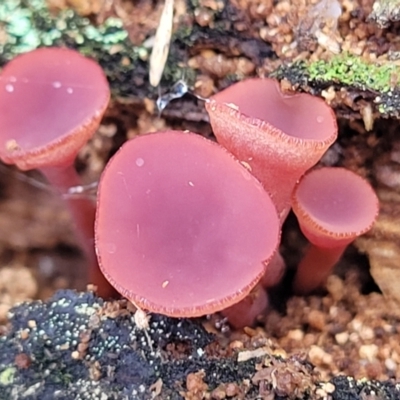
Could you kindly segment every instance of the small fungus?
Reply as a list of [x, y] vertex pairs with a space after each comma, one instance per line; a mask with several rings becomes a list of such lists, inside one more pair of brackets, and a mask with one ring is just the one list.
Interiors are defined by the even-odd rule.
[[105, 276], [118, 291], [142, 309], [175, 317], [193, 317], [216, 312], [242, 300], [258, 282], [265, 272], [268, 260], [273, 256], [279, 242], [280, 224], [275, 206], [259, 182], [229, 153], [223, 147], [191, 132], [166, 131], [139, 136], [125, 143], [107, 165], [100, 179], [95, 230], [96, 248], [100, 266]]
[[310, 245], [299, 265], [294, 282], [294, 290], [298, 293], [307, 293], [320, 286], [331, 271], [333, 267], [340, 258], [347, 246], [356, 238], [370, 229], [378, 215], [379, 203], [376, 194], [368, 182], [353, 172], [343, 168], [331, 168], [328, 167], [314, 170], [305, 175], [296, 187], [293, 196], [293, 209], [298, 219], [302, 231], [309, 241]]
[[219, 142], [242, 162], [246, 163], [254, 176], [259, 179], [274, 201], [282, 222], [286, 218], [291, 206], [291, 193], [297, 181], [307, 170], [317, 163], [327, 149], [337, 139], [337, 128], [336, 119], [332, 109], [321, 99], [305, 93], [295, 94], [286, 94], [281, 91], [278, 82], [272, 79], [253, 78], [241, 81], [214, 95], [206, 104], [214, 134]]
[[[82, 184], [73, 164], [78, 152], [94, 134], [107, 107], [110, 95], [109, 87], [105, 76], [99, 65], [75, 51], [62, 48], [41, 48], [19, 56], [14, 59], [5, 66], [0, 75], [0, 159], [7, 164], [14, 164], [22, 170], [39, 169], [60, 194], [65, 194], [70, 187], [77, 186]], [[85, 247], [91, 265], [90, 278], [92, 282], [99, 286], [99, 294], [107, 283], [101, 275], [97, 265], [93, 244], [95, 204], [89, 199], [67, 199], [79, 235]]]

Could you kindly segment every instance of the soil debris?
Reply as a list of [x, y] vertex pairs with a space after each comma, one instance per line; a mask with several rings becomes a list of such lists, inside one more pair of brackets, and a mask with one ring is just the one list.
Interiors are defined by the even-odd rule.
[[[336, 377], [329, 381], [320, 381], [318, 370], [308, 361], [305, 355], [282, 356], [277, 346], [268, 339], [252, 336], [251, 345], [268, 344], [270, 350], [254, 358], [237, 363], [237, 351], [224, 353], [223, 339], [208, 333], [197, 321], [173, 319], [157, 315], [152, 316], [148, 332], [154, 344], [154, 350], [150, 349], [143, 331], [135, 329], [134, 316], [125, 300], [105, 302], [90, 292], [80, 293], [66, 290], [58, 292], [50, 301], [21, 304], [10, 312], [10, 326], [0, 340], [0, 400], [16, 400], [21, 398], [50, 400], [55, 398], [80, 400], [105, 398], [112, 399], [218, 399], [233, 397], [237, 399], [248, 399], [260, 396], [266, 399], [324, 399], [364, 399], [363, 394], [377, 393], [387, 397], [376, 397], [395, 400], [400, 394], [400, 386], [390, 382], [368, 381], [358, 381], [344, 376]], [[221, 353], [219, 357], [215, 357], [216, 348]], [[97, 322], [93, 324], [94, 316]]]

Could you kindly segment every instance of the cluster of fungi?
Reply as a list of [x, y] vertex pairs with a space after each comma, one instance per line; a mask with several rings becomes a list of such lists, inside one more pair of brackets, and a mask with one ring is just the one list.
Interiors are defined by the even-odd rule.
[[[175, 317], [194, 317], [221, 311], [235, 327], [251, 324], [257, 314], [266, 307], [268, 300], [266, 288], [277, 285], [284, 271], [284, 262], [278, 251], [282, 224], [292, 207], [297, 216], [302, 230], [310, 244], [295, 276], [293, 288], [297, 293], [306, 293], [320, 286], [349, 243], [372, 226], [378, 212], [378, 200], [369, 184], [351, 171], [340, 168], [318, 168], [310, 171], [337, 137], [337, 127], [334, 112], [323, 100], [308, 94], [284, 94], [275, 80], [254, 78], [239, 82], [206, 100], [205, 105], [218, 144], [191, 132], [167, 131], [141, 135], [126, 142], [107, 164], [99, 183], [97, 204], [89, 198], [67, 200], [90, 265], [88, 279], [98, 286], [101, 296], [110, 296], [115, 289], [142, 309]], [[81, 183], [72, 163], [77, 154], [97, 129], [110, 97], [108, 84], [100, 66], [71, 49], [43, 48], [17, 57], [6, 65], [0, 76], [0, 157], [3, 162], [16, 165], [23, 170], [38, 168], [60, 194]]]

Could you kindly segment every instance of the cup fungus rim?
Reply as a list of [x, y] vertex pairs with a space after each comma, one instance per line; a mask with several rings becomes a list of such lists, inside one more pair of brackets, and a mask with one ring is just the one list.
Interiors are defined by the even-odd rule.
[[[234, 103], [223, 102], [216, 99], [219, 93], [217, 93], [205, 101], [205, 106], [209, 113], [219, 112], [222, 113], [227, 113], [228, 118], [232, 118], [253, 128], [258, 129], [271, 135], [278, 141], [284, 142], [290, 145], [300, 145], [306, 148], [315, 149], [324, 148], [330, 145], [336, 140], [338, 128], [335, 114], [333, 110], [322, 98], [306, 93], [296, 93], [287, 95], [280, 89], [278, 81], [271, 78], [251, 78], [235, 83], [238, 84], [243, 84], [247, 81], [265, 80], [274, 81], [278, 94], [282, 97], [295, 97], [306, 96], [314, 102], [319, 102], [325, 105], [330, 117], [331, 131], [327, 135], [327, 129], [321, 129], [324, 134], [324, 138], [319, 139], [315, 138], [302, 138], [295, 136], [289, 134], [271, 124], [267, 120], [263, 120], [257, 117], [252, 117], [241, 111], [239, 106]], [[229, 90], [231, 86], [225, 89]]]

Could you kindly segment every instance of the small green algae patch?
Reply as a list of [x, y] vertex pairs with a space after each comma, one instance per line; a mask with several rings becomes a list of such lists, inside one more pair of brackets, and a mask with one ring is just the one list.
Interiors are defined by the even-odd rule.
[[128, 34], [122, 25], [122, 21], [117, 18], [109, 18], [102, 25], [96, 26], [92, 25], [88, 19], [80, 16], [70, 9], [63, 10], [55, 15], [51, 14], [47, 7], [45, 0], [2, 0], [0, 4], [0, 52], [5, 61], [9, 60], [17, 55], [34, 49], [41, 46], [66, 46], [75, 48], [84, 53], [95, 49], [99, 52], [106, 52], [112, 50], [113, 46], [122, 45], [126, 48], [127, 44], [132, 48], [128, 38]]
[[12, 367], [9, 367], [0, 372], [0, 386], [7, 386], [13, 383], [14, 377], [16, 372], [16, 368]]
[[306, 66], [309, 76], [309, 80], [329, 83], [330, 82], [342, 85], [358, 88], [362, 90], [366, 90], [375, 91], [381, 93], [386, 93], [391, 91], [397, 84], [398, 77], [400, 77], [400, 68], [393, 63], [387, 62], [380, 64], [369, 63], [365, 61], [360, 57], [348, 54], [337, 55], [333, 57], [328, 61], [318, 61], [310, 63]]

